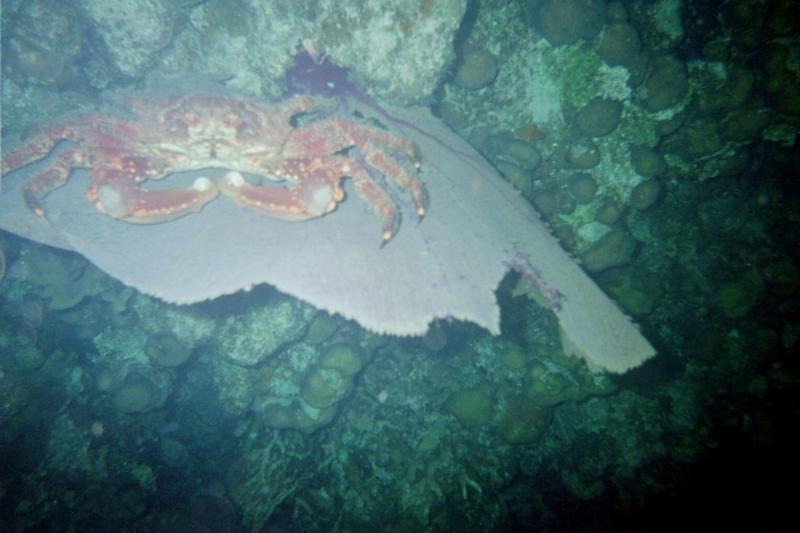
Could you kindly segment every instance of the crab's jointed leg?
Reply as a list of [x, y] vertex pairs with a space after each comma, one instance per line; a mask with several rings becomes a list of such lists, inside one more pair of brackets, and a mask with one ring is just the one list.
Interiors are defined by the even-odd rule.
[[408, 191], [412, 195], [419, 217], [424, 216], [427, 207], [423, 183], [416, 177], [412, 175], [396, 160], [384, 152], [383, 147], [402, 153], [413, 163], [416, 168], [420, 166], [416, 150], [412, 142], [377, 128], [354, 123], [339, 116], [315, 122], [294, 131], [285, 144], [283, 150], [284, 157], [291, 159], [334, 153], [353, 146], [358, 147], [368, 164], [385, 175], [399, 187]]
[[[124, 120], [99, 118], [90, 114], [77, 114], [56, 124], [37, 126], [29, 132], [25, 141], [18, 147], [3, 154], [0, 169], [3, 175], [47, 158], [61, 141], [67, 140], [79, 143], [84, 140], [81, 132], [91, 127], [93, 141], [103, 147], [112, 147], [123, 145], [134, 132]], [[24, 196], [27, 204], [39, 216], [45, 217], [45, 213], [42, 202], [46, 194], [66, 184], [73, 168], [86, 168], [91, 166], [90, 149], [72, 147], [64, 150], [57, 154], [47, 168], [34, 177], [24, 188]]]
[[384, 243], [388, 242], [394, 235], [398, 225], [397, 207], [386, 191], [376, 182], [372, 178], [367, 170], [354, 162], [349, 162], [351, 167], [348, 172], [352, 179], [357, 192], [362, 199], [372, 206], [382, 221], [382, 238]]
[[2, 175], [23, 167], [47, 157], [61, 140], [69, 140], [78, 141], [79, 137], [70, 123], [36, 127], [22, 145], [3, 154], [0, 167]]
[[412, 195], [417, 211], [417, 216], [421, 218], [426, 214], [427, 205], [424, 187], [419, 179], [406, 171], [396, 160], [389, 156], [382, 150], [372, 142], [363, 142], [359, 147], [367, 163], [389, 178], [396, 185], [402, 189], [406, 190]]
[[88, 157], [84, 151], [79, 149], [67, 149], [58, 154], [50, 165], [43, 171], [34, 177], [24, 188], [24, 197], [27, 204], [38, 216], [45, 217], [45, 212], [42, 203], [43, 198], [53, 190], [62, 186], [68, 181], [72, 168], [88, 167]]
[[[80, 140], [71, 122], [56, 125], [36, 127], [29, 135], [30, 139], [26, 140], [22, 145], [3, 154], [0, 164], [0, 174], [4, 175], [8, 173], [44, 159], [48, 157], [61, 140]], [[33, 211], [40, 217], [45, 215], [41, 200], [51, 191], [64, 185], [68, 179], [72, 168], [86, 166], [88, 158], [84, 151], [72, 148], [64, 151], [57, 155], [53, 163], [31, 180], [24, 188], [24, 194], [26, 202]]]

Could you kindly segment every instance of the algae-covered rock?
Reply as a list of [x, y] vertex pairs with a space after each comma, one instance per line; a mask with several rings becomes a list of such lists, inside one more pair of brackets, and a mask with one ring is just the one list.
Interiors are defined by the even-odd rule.
[[486, 386], [481, 385], [474, 387], [460, 390], [452, 394], [447, 401], [446, 406], [447, 411], [458, 419], [458, 420], [466, 429], [475, 430], [479, 429], [487, 425], [491, 421], [493, 414], [493, 402], [491, 393]]
[[521, 140], [516, 140], [507, 144], [505, 153], [519, 163], [521, 167], [531, 171], [536, 169], [541, 162], [542, 157], [538, 149], [531, 143]]
[[298, 301], [285, 298], [276, 298], [264, 306], [255, 308], [244, 314], [228, 320], [223, 327], [219, 336], [219, 349], [221, 354], [233, 363], [243, 366], [254, 366], [264, 362], [273, 353], [290, 343], [300, 340], [305, 334], [308, 323], [315, 312], [313, 308]]
[[628, 67], [636, 64], [639, 59], [641, 51], [641, 42], [638, 34], [634, 27], [625, 22], [617, 22], [607, 26], [604, 30], [599, 43], [597, 50], [598, 55], [610, 66], [619, 66]]
[[656, 177], [662, 175], [667, 169], [666, 161], [661, 153], [647, 146], [635, 145], [630, 147], [631, 157], [631, 163], [635, 171], [640, 175], [647, 178]]
[[[453, 60], [453, 41], [467, 7], [467, 0], [453, 0], [422, 3], [405, 1], [365, 2], [361, 0], [347, 0], [332, 3], [318, 2], [307, 5], [302, 2], [263, 2], [276, 5], [273, 13], [280, 18], [282, 12], [293, 10], [286, 6], [296, 6], [297, 19], [316, 18], [317, 22], [306, 30], [316, 45], [330, 57], [332, 62], [350, 70], [353, 82], [382, 99], [407, 103], [424, 101], [435, 91], [442, 76]], [[270, 31], [275, 24], [272, 20], [266, 20], [263, 30]], [[284, 43], [285, 48], [293, 48], [295, 43]], [[309, 17], [307, 10], [313, 11], [313, 17]]]
[[421, 343], [425, 350], [429, 352], [438, 352], [446, 348], [449, 341], [448, 328], [443, 326], [442, 322], [437, 321], [431, 325], [425, 335], [421, 338]]
[[717, 121], [706, 117], [690, 120], [684, 123], [671, 135], [665, 139], [664, 149], [669, 152], [677, 154], [686, 159], [695, 159], [707, 157], [720, 151], [725, 146], [718, 130], [720, 125]]
[[167, 466], [174, 467], [180, 467], [186, 464], [189, 459], [189, 454], [184, 445], [178, 440], [166, 436], [160, 439], [160, 458]]
[[591, 174], [587, 173], [578, 173], [571, 176], [568, 181], [568, 188], [577, 203], [584, 204], [591, 202], [598, 190], [598, 184]]
[[135, 371], [129, 374], [121, 386], [112, 394], [112, 403], [118, 412], [129, 414], [141, 413], [163, 406], [169, 393], [169, 382], [164, 376], [142, 369], [142, 371]]
[[522, 193], [527, 196], [531, 195], [533, 191], [534, 181], [532, 174], [528, 171], [512, 163], [504, 161], [498, 161], [495, 166], [509, 182], [518, 190]]
[[215, 30], [233, 37], [246, 36], [250, 28], [250, 20], [247, 12], [244, 8], [243, 2], [228, 0], [209, 0], [205, 2], [205, 20], [208, 25]]
[[527, 197], [533, 194], [534, 182], [533, 170], [537, 168], [541, 161], [541, 156], [537, 148], [529, 142], [508, 135], [505, 133], [487, 138], [484, 144], [495, 165], [505, 178]]
[[310, 433], [330, 423], [337, 412], [337, 406], [319, 409], [304, 405], [300, 402], [294, 401], [286, 405], [278, 403], [270, 403], [259, 406], [261, 418], [266, 426], [276, 429], [294, 429], [306, 433]]
[[497, 76], [498, 68], [496, 59], [492, 53], [482, 49], [473, 49], [465, 51], [455, 74], [455, 82], [461, 87], [468, 90], [479, 90], [491, 84]]
[[108, 289], [109, 279], [104, 273], [83, 259], [72, 254], [67, 254], [47, 248], [35, 246], [31, 247], [25, 258], [24, 269], [26, 280], [36, 286], [40, 295], [47, 300], [49, 309], [54, 310], [68, 310], [83, 302], [87, 298], [99, 294]]
[[[717, 65], [705, 65], [697, 72], [693, 74], [693, 88], [696, 87], [696, 91], [692, 96], [692, 107], [704, 114], [715, 113], [740, 109], [753, 104], [754, 100], [752, 92], [756, 79], [754, 72], [745, 66], [736, 63], [724, 62], [724, 70], [721, 74]], [[754, 109], [762, 107], [758, 104]]]
[[567, 149], [565, 158], [568, 164], [572, 167], [578, 169], [590, 169], [596, 167], [601, 161], [602, 155], [598, 146], [592, 141], [588, 139], [583, 139], [571, 144]]
[[75, 75], [76, 65], [81, 53], [83, 36], [86, 31], [79, 16], [80, 10], [74, 9], [70, 2], [57, 2], [45, 0], [34, 0], [23, 2], [5, 2], [3, 16], [3, 74], [27, 83], [58, 86], [70, 82]]
[[578, 111], [575, 118], [575, 122], [579, 129], [586, 134], [593, 137], [599, 137], [607, 135], [616, 129], [620, 121], [623, 107], [621, 102], [606, 98], [594, 98]]
[[528, 361], [523, 347], [514, 342], [503, 342], [497, 350], [497, 355], [498, 359], [503, 365], [512, 370], [517, 370], [525, 367]]
[[577, 206], [574, 197], [566, 193], [562, 193], [556, 196], [557, 205], [557, 209], [558, 213], [566, 215], [572, 214], [575, 210]]
[[552, 45], [557, 46], [573, 43], [579, 39], [591, 39], [599, 33], [605, 20], [605, 3], [600, 0], [544, 0], [534, 15], [534, 22], [545, 37]]
[[574, 398], [578, 400], [591, 396], [598, 397], [610, 395], [618, 391], [619, 387], [618, 382], [610, 378], [608, 374], [592, 372], [585, 364], [575, 373], [575, 377], [578, 382], [578, 386], [579, 394]]
[[654, 179], [648, 179], [639, 183], [630, 193], [629, 204], [632, 208], [643, 211], [649, 208], [657, 202], [661, 194], [662, 188], [660, 183]]
[[158, 367], [167, 368], [179, 366], [189, 359], [192, 352], [190, 347], [180, 342], [173, 334], [167, 333], [161, 333], [150, 336], [145, 344], [144, 351], [152, 363]]
[[621, 229], [614, 229], [602, 237], [581, 255], [581, 259], [583, 264], [586, 269], [592, 272], [598, 272], [609, 268], [626, 264], [630, 261], [636, 248], [637, 242], [631, 234]]
[[718, 290], [717, 299], [720, 308], [725, 317], [732, 319], [736, 319], [741, 318], [748, 314], [752, 308], [760, 302], [763, 296], [763, 285], [753, 276], [745, 276], [742, 280], [723, 282]]
[[532, 196], [532, 202], [537, 211], [543, 216], [546, 217], [550, 216], [555, 213], [557, 206], [556, 196], [551, 191], [537, 191]]
[[525, 140], [513, 138], [509, 139], [500, 139], [495, 151], [497, 160], [508, 160], [514, 163], [523, 169], [531, 171], [536, 169], [541, 162], [541, 154], [534, 144]]
[[525, 385], [524, 392], [525, 397], [538, 405], [545, 406], [551, 406], [563, 402], [568, 396], [568, 389], [569, 383], [566, 377], [560, 373], [556, 372], [548, 372], [540, 375], [536, 372], [531, 372]]
[[689, 90], [689, 82], [685, 64], [676, 57], [666, 55], [654, 59], [651, 64], [651, 70], [643, 86], [643, 90], [641, 94], [642, 99], [641, 104], [647, 110], [653, 112], [664, 110], [677, 104], [682, 100]]
[[322, 409], [330, 407], [346, 396], [351, 390], [352, 382], [349, 376], [345, 376], [339, 370], [317, 367], [311, 371], [309, 375], [305, 378], [301, 391], [302, 398], [311, 406], [318, 409]]
[[618, 203], [610, 199], [606, 199], [599, 207], [595, 214], [595, 221], [610, 226], [614, 225], [619, 219], [622, 214], [623, 210]]
[[287, 428], [297, 429], [306, 433], [310, 433], [330, 423], [338, 411], [338, 407], [335, 405], [325, 408], [321, 408], [311, 409], [304, 407], [299, 402], [292, 412], [291, 421], [291, 425]]
[[321, 312], [314, 317], [309, 326], [304, 340], [307, 343], [313, 345], [321, 344], [333, 335], [337, 331], [338, 327], [336, 319], [328, 313]]
[[768, 110], [756, 108], [747, 108], [745, 109], [735, 109], [731, 111], [723, 118], [721, 133], [724, 138], [733, 142], [754, 141], [758, 140], [761, 136], [764, 130], [770, 123], [772, 115]]
[[352, 376], [360, 371], [364, 363], [364, 354], [357, 348], [351, 345], [343, 343], [339, 343], [332, 346], [323, 354], [319, 362], [320, 368], [335, 370], [347, 377]]
[[552, 419], [552, 411], [550, 407], [540, 405], [523, 396], [515, 396], [507, 399], [504, 413], [497, 427], [497, 434], [499, 438], [508, 444], [531, 444], [537, 442], [548, 427]]
[[783, 298], [789, 298], [800, 290], [800, 268], [789, 258], [783, 257], [773, 262], [767, 267], [766, 274], [769, 284], [770, 291], [778, 295]]
[[128, 76], [136, 76], [141, 74], [156, 60], [159, 53], [170, 44], [174, 28], [174, 12], [167, 3], [160, 0], [121, 0], [111, 3], [101, 0], [85, 0], [82, 5], [88, 18], [94, 23], [94, 32], [105, 45], [107, 52], [123, 75]]
[[602, 275], [603, 285], [628, 313], [634, 316], [643, 316], [651, 312], [662, 292], [657, 277], [627, 267], [620, 269], [613, 269]]
[[449, 100], [441, 100], [436, 108], [436, 114], [450, 127], [457, 131], [463, 131], [471, 126], [471, 121], [466, 109], [462, 108], [453, 101]]
[[764, 87], [767, 94], [767, 102], [774, 110], [792, 115], [800, 115], [800, 77], [793, 65], [793, 53], [789, 46], [782, 43], [774, 42], [767, 45], [761, 53], [760, 61], [761, 69], [765, 78]]

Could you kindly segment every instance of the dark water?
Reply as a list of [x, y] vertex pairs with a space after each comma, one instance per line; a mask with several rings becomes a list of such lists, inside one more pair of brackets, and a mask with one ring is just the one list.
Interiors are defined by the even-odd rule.
[[[556, 317], [524, 295], [511, 275], [498, 288], [503, 335], [495, 338], [471, 323], [438, 321], [424, 338], [378, 336], [264, 286], [190, 307], [169, 305], [124, 286], [80, 257], [0, 231], [0, 531], [559, 531], [790, 530], [796, 475], [800, 323], [796, 320], [800, 286], [796, 136], [800, 111], [796, 5], [777, 1], [760, 4], [571, 1], [485, 2], [390, 2], [378, 11], [353, 0], [331, 9], [313, 3], [128, 1], [2, 3], [2, 129], [9, 136], [95, 101], [114, 89], [140, 87], [148, 77], [188, 72], [217, 79], [249, 93], [275, 99], [287, 86], [280, 79], [292, 63], [295, 44], [351, 68], [349, 82], [378, 100], [425, 104], [484, 153], [541, 212], [559, 238], [641, 327], [659, 355], [624, 375], [599, 374], [562, 351]], [[321, 81], [309, 72], [301, 86], [311, 90]]]

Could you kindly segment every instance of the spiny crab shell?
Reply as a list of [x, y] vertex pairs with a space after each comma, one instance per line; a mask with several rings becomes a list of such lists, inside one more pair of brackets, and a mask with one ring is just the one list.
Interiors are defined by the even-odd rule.
[[[46, 216], [43, 200], [47, 194], [66, 183], [73, 168], [90, 168], [91, 183], [86, 196], [101, 212], [126, 222], [150, 224], [168, 221], [198, 211], [222, 192], [243, 207], [259, 210], [269, 216], [292, 221], [310, 220], [332, 212], [345, 197], [341, 180], [350, 178], [358, 195], [373, 207], [382, 222], [384, 242], [392, 238], [398, 225], [398, 208], [375, 174], [412, 196], [419, 218], [426, 212], [426, 192], [416, 173], [420, 166], [414, 145], [409, 140], [372, 125], [336, 114], [336, 100], [309, 96], [296, 96], [277, 103], [266, 103], [242, 97], [218, 94], [188, 94], [161, 99], [131, 100], [127, 105], [134, 118], [96, 112], [75, 114], [60, 121], [38, 126], [23, 144], [2, 156], [2, 175], [48, 157], [63, 139], [74, 142], [55, 155], [51, 163], [25, 186], [25, 200], [39, 216]], [[145, 181], [164, 179], [175, 172], [220, 168], [230, 170], [218, 183], [201, 177], [188, 189], [146, 190], [142, 185]], [[271, 182], [283, 182], [283, 186], [251, 184], [242, 173]], [[361, 157], [355, 159], [347, 151], [356, 148]]]

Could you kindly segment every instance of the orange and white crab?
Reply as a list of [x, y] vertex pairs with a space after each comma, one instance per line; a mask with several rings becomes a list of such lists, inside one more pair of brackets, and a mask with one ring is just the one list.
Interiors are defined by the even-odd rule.
[[[168, 221], [200, 210], [221, 192], [242, 206], [258, 210], [270, 216], [287, 220], [307, 220], [328, 214], [344, 199], [343, 178], [350, 177], [359, 196], [373, 207], [381, 219], [385, 242], [393, 236], [398, 224], [398, 208], [381, 182], [386, 180], [412, 196], [419, 217], [426, 213], [425, 188], [415, 174], [419, 164], [413, 144], [408, 140], [371, 125], [335, 114], [335, 100], [299, 95], [273, 105], [249, 99], [217, 94], [194, 94], [158, 100], [140, 100], [129, 102], [132, 120], [111, 114], [85, 113], [74, 115], [58, 122], [37, 127], [22, 145], [2, 156], [2, 175], [48, 157], [60, 141], [68, 140], [76, 143], [56, 154], [52, 162], [24, 187], [27, 204], [40, 216], [46, 216], [43, 197], [66, 183], [73, 168], [90, 168], [91, 183], [86, 196], [102, 212], [127, 222], [148, 224]], [[200, 177], [189, 189], [145, 190], [144, 181], [165, 178], [174, 172], [219, 168], [230, 170], [218, 183]], [[264, 182], [285, 182], [283, 186], [249, 183], [242, 173], [259, 177]], [[347, 152], [352, 148], [358, 149], [359, 159]], [[375, 181], [373, 175], [381, 174], [388, 179]]]

